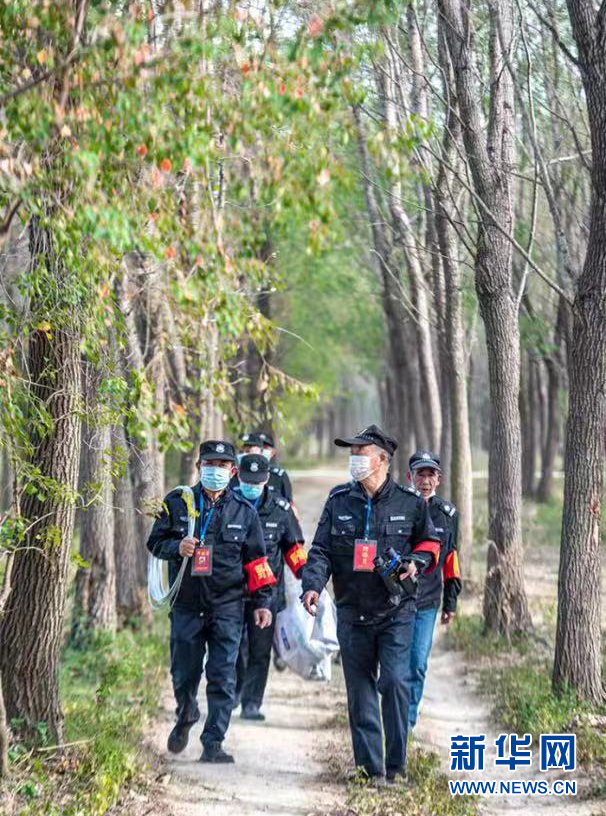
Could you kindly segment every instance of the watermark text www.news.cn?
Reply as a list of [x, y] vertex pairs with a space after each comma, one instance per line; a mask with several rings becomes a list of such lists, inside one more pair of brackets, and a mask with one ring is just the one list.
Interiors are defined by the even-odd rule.
[[[516, 779], [510, 778], [483, 780], [449, 780], [451, 795], [551, 795], [562, 796], [577, 795], [576, 780], [557, 780], [551, 783], [544, 779]], [[576, 736], [572, 734], [541, 734], [539, 742], [539, 773], [544, 774], [551, 771], [570, 772], [576, 770]], [[494, 742], [496, 753], [493, 765], [512, 775], [519, 768], [531, 766], [533, 761], [532, 735], [500, 734]], [[485, 771], [486, 735], [451, 736], [451, 772]]]

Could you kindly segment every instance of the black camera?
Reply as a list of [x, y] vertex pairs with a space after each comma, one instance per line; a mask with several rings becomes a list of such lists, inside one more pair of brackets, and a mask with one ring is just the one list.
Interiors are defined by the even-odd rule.
[[401, 576], [408, 568], [410, 560], [406, 561], [392, 548], [388, 548], [385, 553], [385, 558], [378, 556], [374, 558], [374, 572], [382, 578], [389, 595], [389, 602], [394, 606], [398, 606], [404, 598], [416, 595], [417, 587], [417, 577], [414, 576], [401, 580]]

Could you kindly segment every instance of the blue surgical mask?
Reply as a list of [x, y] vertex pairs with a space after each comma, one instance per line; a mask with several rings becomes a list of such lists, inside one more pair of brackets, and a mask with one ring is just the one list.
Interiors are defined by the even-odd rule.
[[262, 451], [262, 455], [269, 461], [271, 461], [272, 456], [272, 452], [270, 448], [266, 448], [264, 447]]
[[200, 471], [200, 478], [202, 486], [212, 491], [220, 491], [226, 488], [231, 478], [231, 470], [223, 467], [203, 465]]
[[244, 497], [245, 498], [250, 501], [254, 501], [262, 495], [265, 485], [264, 483], [260, 484], [256, 484], [248, 483], [240, 481], [239, 483], [241, 492]]

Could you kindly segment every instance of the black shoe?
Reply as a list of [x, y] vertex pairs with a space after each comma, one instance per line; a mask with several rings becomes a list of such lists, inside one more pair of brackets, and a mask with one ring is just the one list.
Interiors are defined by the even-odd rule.
[[366, 769], [361, 766], [358, 766], [346, 774], [346, 781], [349, 783], [353, 783], [359, 785], [369, 785], [375, 787], [382, 787], [385, 783], [385, 779], [383, 773], [369, 773]]
[[200, 761], [205, 763], [226, 764], [230, 764], [235, 762], [234, 757], [225, 752], [220, 745], [214, 747], [210, 746], [208, 747], [204, 747], [203, 752], [200, 758]]
[[183, 724], [177, 723], [170, 733], [167, 742], [167, 748], [171, 753], [178, 754], [184, 750], [188, 743], [189, 737], [189, 733], [196, 721]]
[[260, 712], [258, 706], [253, 703], [247, 703], [242, 706], [241, 718], [243, 719], [259, 721], [265, 721], [265, 715]]
[[234, 703], [232, 705], [232, 710], [236, 710], [239, 707], [241, 703], [241, 698], [239, 694], [234, 701]]
[[406, 783], [408, 780], [406, 769], [402, 767], [398, 767], [396, 768], [388, 768], [386, 772], [386, 780], [387, 784], [391, 785], [395, 785], [397, 781], [397, 777], [400, 776], [403, 783]]

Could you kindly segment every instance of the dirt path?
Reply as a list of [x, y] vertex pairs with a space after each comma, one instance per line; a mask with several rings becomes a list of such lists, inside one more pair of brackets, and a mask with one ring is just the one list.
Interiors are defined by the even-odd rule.
[[[328, 811], [344, 799], [344, 788], [326, 781], [322, 757], [330, 757], [331, 744], [343, 737], [330, 727], [337, 705], [345, 702], [343, 683], [337, 670], [331, 684], [304, 682], [290, 672], [278, 673], [272, 667], [264, 707], [267, 721], [261, 724], [242, 721], [237, 714], [232, 720], [224, 746], [235, 755], [236, 764], [230, 767], [199, 764], [201, 724], [193, 730], [188, 748], [181, 755], [173, 756], [166, 751], [166, 738], [174, 721], [172, 692], [169, 683], [163, 691], [160, 715], [149, 738], [170, 776], [164, 799], [167, 811], [179, 816], [256, 816], [269, 813], [275, 816], [294, 816]], [[439, 752], [445, 773], [449, 770], [450, 736], [456, 734], [486, 734], [488, 747], [497, 735], [490, 722], [490, 705], [476, 688], [476, 682], [461, 654], [448, 650], [444, 642], [443, 632], [439, 631], [435, 642], [421, 715], [415, 734], [418, 745]], [[538, 797], [484, 798], [480, 807], [486, 816], [501, 816], [512, 811], [521, 816], [533, 816], [548, 807], [550, 816], [592, 816], [603, 812], [599, 803], [583, 803], [572, 797]], [[317, 520], [329, 489], [344, 478], [342, 472], [325, 470], [295, 473], [293, 482], [307, 542], [311, 540]], [[529, 576], [531, 593], [543, 594], [534, 584], [547, 578], [539, 560]], [[487, 772], [470, 776], [485, 779], [507, 778], [509, 773], [491, 771], [492, 755], [487, 751]], [[536, 756], [531, 772], [517, 772], [511, 775], [517, 779], [538, 779]], [[555, 578], [558, 566], [552, 564], [548, 578]]]
[[[500, 732], [491, 723], [489, 702], [477, 689], [477, 682], [460, 653], [447, 648], [443, 631], [439, 631], [434, 643], [421, 711], [415, 734], [415, 744], [437, 752], [442, 757], [442, 769], [451, 779], [506, 780], [545, 780], [551, 785], [555, 779], [566, 777], [576, 779], [578, 774], [561, 775], [541, 774], [538, 770], [538, 748], [533, 744], [533, 762], [530, 768], [520, 768], [511, 773], [492, 764], [495, 753], [494, 742]], [[550, 816], [595, 816], [605, 813], [599, 802], [583, 802], [572, 796], [522, 796], [496, 797], [483, 798], [482, 811], [487, 816], [502, 816], [506, 814], [529, 816], [548, 812]], [[457, 734], [468, 735], [485, 734], [487, 748], [484, 772], [449, 773], [450, 737]]]
[[[175, 756], [166, 751], [166, 738], [174, 722], [174, 702], [170, 684], [163, 690], [160, 713], [149, 740], [170, 775], [164, 798], [167, 810], [177, 816], [295, 816], [309, 814], [318, 809], [328, 811], [343, 794], [343, 788], [328, 784], [323, 778], [324, 767], [319, 759], [330, 751], [330, 740], [335, 734], [327, 727], [334, 716], [336, 702], [344, 700], [344, 691], [337, 671], [331, 684], [304, 681], [290, 672], [278, 673], [272, 667], [263, 708], [267, 718], [265, 723], [241, 721], [238, 711], [232, 719], [225, 743], [226, 749], [234, 754], [237, 763], [231, 766], [206, 765], [199, 762], [201, 724], [192, 730], [188, 747], [182, 754]], [[328, 491], [336, 483], [334, 472], [320, 477], [296, 479], [294, 485], [307, 541], [311, 538]], [[204, 720], [204, 678], [201, 685], [200, 704]]]
[[[486, 771], [468, 774], [468, 778], [486, 780], [516, 779], [525, 780], [546, 780], [550, 786], [557, 779], [578, 779], [579, 774], [541, 774], [539, 770], [538, 746], [533, 744], [533, 761], [530, 768], [519, 768], [510, 774], [492, 765], [495, 754], [494, 741], [499, 734], [491, 720], [489, 699], [478, 689], [479, 677], [466, 662], [463, 654], [447, 648], [444, 628], [437, 627], [421, 711], [415, 735], [418, 744], [439, 753], [442, 758], [442, 769], [448, 773], [450, 760], [450, 735], [486, 734]], [[512, 813], [516, 816], [534, 816], [549, 811], [550, 816], [605, 816], [606, 802], [601, 800], [581, 801], [578, 796], [511, 796], [507, 797], [484, 797], [481, 811], [488, 816], [501, 816]], [[525, 561], [524, 568], [525, 586], [534, 625], [542, 626], [546, 615], [556, 607], [559, 550], [555, 543], [552, 547], [543, 546], [532, 549]], [[465, 613], [481, 612], [481, 598], [475, 597], [462, 600]], [[447, 774], [454, 779], [466, 778], [463, 774]], [[481, 562], [485, 563], [485, 547], [481, 547]]]

